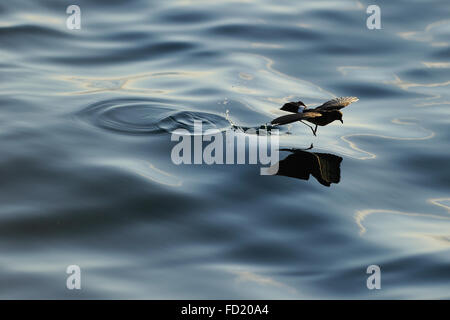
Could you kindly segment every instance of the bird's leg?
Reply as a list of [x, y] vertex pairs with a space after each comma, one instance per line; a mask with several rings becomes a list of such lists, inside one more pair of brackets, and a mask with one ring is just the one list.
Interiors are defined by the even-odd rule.
[[[312, 131], [314, 135], [315, 137], [316, 135], [315, 130], [309, 125], [301, 120], [299, 120], [300, 122], [309, 127]], [[316, 127], [317, 129], [317, 124]]]
[[290, 130], [291, 132], [291, 126], [292, 128], [291, 124], [288, 124], [287, 126], [288, 130], [287, 128], [287, 133], [285, 134], [291, 134]]

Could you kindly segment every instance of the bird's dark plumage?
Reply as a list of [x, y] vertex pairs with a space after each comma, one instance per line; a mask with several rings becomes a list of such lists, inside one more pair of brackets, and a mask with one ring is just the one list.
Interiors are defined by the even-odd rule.
[[[282, 125], [294, 122], [299, 121], [307, 125], [307, 124], [301, 121], [303, 120], [307, 121], [316, 125], [315, 129], [308, 125], [314, 133], [316, 136], [317, 126], [324, 126], [329, 124], [336, 120], [340, 120], [343, 124], [342, 114], [339, 110], [360, 99], [356, 97], [339, 97], [328, 101], [317, 107], [309, 110], [301, 101], [287, 103], [280, 109], [293, 113], [279, 117], [273, 120], [270, 124], [277, 125]], [[303, 106], [303, 110], [299, 111], [300, 106]]]
[[305, 112], [303, 113], [294, 113], [282, 116], [279, 117], [271, 121], [272, 126], [273, 125], [282, 125], [291, 123], [297, 121], [302, 120], [306, 120], [311, 119], [317, 117], [321, 117], [322, 115], [321, 113], [311, 112]]
[[306, 105], [301, 101], [297, 101], [299, 102], [289, 102], [283, 105], [284, 106], [280, 109], [282, 110], [290, 112], [297, 113], [299, 112], [300, 107], [305, 108], [306, 108]]
[[305, 112], [305, 114], [313, 113], [316, 114], [318, 113], [322, 116], [318, 117], [310, 118], [306, 118], [305, 120], [316, 125], [321, 126], [325, 126], [331, 123], [336, 120], [340, 120], [343, 124], [342, 116], [344, 115], [338, 110], [332, 110], [328, 111], [322, 111], [318, 112], [312, 111]]

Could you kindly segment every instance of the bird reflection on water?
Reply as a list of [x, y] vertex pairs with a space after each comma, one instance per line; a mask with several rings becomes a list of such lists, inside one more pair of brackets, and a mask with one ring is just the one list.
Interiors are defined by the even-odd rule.
[[[270, 167], [268, 171], [275, 175], [295, 178], [304, 180], [308, 180], [311, 174], [319, 183], [329, 188], [332, 183], [337, 184], [340, 182], [340, 177], [341, 173], [340, 166], [343, 159], [342, 157], [329, 153], [307, 152], [313, 148], [313, 144], [308, 148], [304, 149], [294, 148], [283, 148], [278, 150], [290, 152], [287, 157]], [[247, 134], [258, 134], [271, 135], [273, 129], [276, 129], [278, 135], [279, 129], [277, 124], [274, 125], [274, 121], [269, 124], [265, 124], [258, 127], [244, 127], [233, 124], [229, 119], [227, 111], [227, 118], [231, 125], [231, 129], [236, 132], [244, 132]], [[330, 110], [321, 115], [322, 120], [317, 122], [312, 122], [317, 125], [315, 130], [311, 128], [315, 134], [318, 125], [325, 126], [335, 120], [342, 120], [342, 113], [337, 110]], [[299, 103], [292, 102], [284, 105], [281, 110], [292, 112], [295, 116], [297, 111], [300, 107]], [[345, 105], [349, 105], [348, 101], [356, 101], [358, 98], [351, 97], [332, 100], [323, 105], [337, 101], [345, 100]], [[339, 113], [338, 117], [329, 120], [329, 114]], [[290, 114], [276, 119], [283, 119], [291, 117]], [[315, 114], [313, 111], [309, 113]], [[338, 107], [343, 109], [343, 106]]]
[[323, 153], [309, 152], [305, 150], [313, 149], [311, 144], [311, 147], [307, 149], [280, 149], [280, 151], [290, 151], [289, 155], [278, 163], [279, 167], [278, 171], [276, 175], [290, 177], [305, 180], [309, 180], [309, 176], [312, 175], [321, 184], [328, 187], [333, 183], [338, 184], [340, 181], [340, 165], [343, 159], [342, 157], [328, 153]]

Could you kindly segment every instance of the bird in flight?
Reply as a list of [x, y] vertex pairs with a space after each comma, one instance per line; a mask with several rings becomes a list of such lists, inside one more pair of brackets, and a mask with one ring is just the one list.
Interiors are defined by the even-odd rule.
[[[349, 105], [350, 104], [359, 100], [357, 97], [339, 97], [328, 101], [317, 107], [309, 110], [302, 101], [285, 103], [281, 109], [291, 113], [279, 117], [271, 121], [271, 125], [283, 125], [298, 121], [308, 126], [316, 137], [317, 126], [325, 126], [336, 120], [343, 122], [341, 109]], [[314, 128], [303, 121], [309, 122], [315, 125], [315, 128]]]

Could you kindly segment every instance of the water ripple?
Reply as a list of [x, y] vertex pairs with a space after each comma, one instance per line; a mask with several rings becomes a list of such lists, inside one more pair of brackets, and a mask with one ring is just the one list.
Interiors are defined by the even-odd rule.
[[223, 130], [230, 127], [230, 123], [227, 118], [213, 113], [195, 111], [191, 110], [178, 111], [180, 106], [154, 100], [136, 99], [112, 99], [92, 104], [85, 109], [78, 113], [79, 117], [99, 127], [113, 131], [131, 134], [151, 134], [170, 133], [177, 129], [185, 129], [190, 132], [194, 132], [194, 125], [195, 121], [201, 121], [203, 130], [214, 129]]
[[358, 211], [355, 215], [355, 221], [359, 228], [360, 229], [359, 234], [362, 235], [367, 231], [366, 227], [364, 226], [362, 222], [366, 219], [367, 216], [377, 213], [395, 214], [407, 216], [420, 217], [432, 218], [437, 219], [450, 220], [450, 218], [442, 216], [437, 215], [433, 215], [425, 213], [406, 212], [397, 210], [375, 209], [365, 209], [367, 210], [362, 210]]
[[405, 137], [397, 137], [384, 135], [380, 134], [362, 133], [353, 134], [341, 136], [341, 140], [345, 141], [352, 150], [365, 154], [365, 156], [359, 157], [353, 157], [360, 160], [367, 160], [376, 158], [376, 154], [364, 150], [357, 146], [354, 142], [350, 140], [350, 138], [357, 137], [372, 137], [391, 140], [408, 141], [416, 141], [432, 139], [435, 135], [435, 132], [424, 128], [416, 124], [415, 122], [409, 121], [406, 119], [393, 119], [391, 123], [402, 125], [415, 125], [417, 131], [418, 128], [421, 131], [427, 132], [428, 134], [424, 136], [414, 137], [407, 136]]

